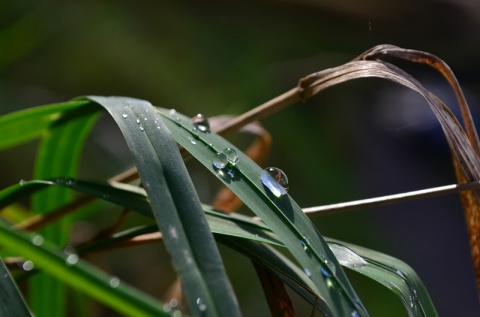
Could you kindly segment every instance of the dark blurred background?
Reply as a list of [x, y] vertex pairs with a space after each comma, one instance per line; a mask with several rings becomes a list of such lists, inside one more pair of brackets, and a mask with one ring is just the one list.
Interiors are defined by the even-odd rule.
[[[316, 71], [343, 64], [374, 45], [386, 43], [433, 53], [446, 61], [457, 75], [477, 119], [480, 89], [480, 40], [480, 2], [475, 0], [365, 1], [205, 1], [201, 3], [170, 1], [19, 1], [0, 1], [0, 114], [40, 105], [64, 101], [79, 95], [124, 95], [149, 100], [155, 105], [180, 111], [191, 116], [200, 112], [208, 116], [242, 113], [294, 87], [299, 78]], [[417, 95], [391, 83], [377, 79], [362, 79], [331, 88], [303, 104], [297, 104], [266, 119], [262, 123], [273, 135], [273, 150], [267, 165], [280, 167], [289, 175], [291, 196], [303, 207], [307, 207], [420, 189], [455, 183], [449, 151], [439, 126], [428, 107]], [[414, 268], [426, 285], [440, 316], [480, 316], [480, 309], [462, 210], [457, 195], [324, 217], [314, 220], [322, 234], [381, 251], [405, 261]], [[123, 279], [159, 297], [174, 277], [164, 252], [156, 246], [114, 252], [96, 261]], [[101, 119], [87, 145], [81, 177], [106, 179], [132, 165], [129, 155], [116, 127], [106, 117]], [[269, 312], [249, 260], [221, 246], [229, 274], [239, 297], [245, 316], [266, 316]], [[407, 316], [398, 300], [380, 285], [351, 273], [352, 282], [372, 316]], [[1, 188], [32, 177], [36, 142], [0, 153]], [[425, 85], [458, 111], [451, 91], [439, 75], [424, 67], [401, 64]], [[201, 167], [188, 163], [203, 200], [207, 203], [219, 185]], [[91, 216], [76, 226], [77, 235], [98, 231], [112, 216]], [[309, 307], [297, 300], [299, 316], [309, 315]], [[98, 307], [98, 312], [108, 317], [112, 312]]]

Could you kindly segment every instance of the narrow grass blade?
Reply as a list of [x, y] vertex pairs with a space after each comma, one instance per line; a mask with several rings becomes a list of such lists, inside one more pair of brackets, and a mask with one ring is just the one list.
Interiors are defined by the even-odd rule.
[[32, 316], [31, 312], [30, 312], [20, 291], [17, 287], [4, 263], [0, 257], [0, 316], [8, 317], [27, 316]]
[[379, 252], [333, 239], [327, 238], [327, 242], [337, 258], [342, 265], [361, 274], [371, 278], [380, 283], [395, 293], [400, 299], [409, 317], [422, 317], [438, 316], [432, 302], [421, 280], [411, 267], [399, 260]]
[[[90, 104], [83, 103], [84, 107], [74, 109], [73, 112], [51, 123], [43, 135], [39, 146], [35, 164], [35, 177], [40, 179], [50, 177], [72, 177], [76, 175], [84, 142], [98, 116], [99, 111]], [[61, 282], [41, 273], [29, 280], [29, 297], [32, 310], [40, 317], [63, 317], [66, 312], [66, 291]], [[73, 196], [71, 192], [61, 188], [52, 188], [41, 193], [34, 195], [32, 201], [32, 208], [35, 214], [42, 214], [50, 210], [61, 206], [70, 201]], [[67, 245], [70, 226], [70, 217], [62, 217], [60, 222], [41, 231], [44, 238], [61, 246]], [[47, 288], [50, 292], [44, 292]]]
[[[314, 292], [320, 296], [324, 297], [334, 315], [340, 315], [358, 314], [366, 317], [368, 314], [354, 291], [342, 269], [319, 233], [300, 208], [288, 194], [277, 198], [262, 184], [261, 177], [262, 169], [234, 146], [213, 132], [207, 133], [201, 132], [197, 133], [190, 119], [176, 112], [160, 109], [159, 112], [165, 119], [166, 124], [178, 143], [188, 151], [237, 195], [255, 213], [275, 232], [314, 282]], [[234, 165], [229, 163], [225, 169], [218, 169], [212, 164], [218, 154], [227, 148], [235, 149], [239, 161]], [[322, 270], [329, 272], [333, 277], [335, 282], [331, 288], [326, 283]]]
[[[109, 276], [79, 259], [77, 254], [73, 253], [65, 253], [60, 251], [42, 237], [38, 235], [28, 236], [5, 226], [4, 224], [0, 223], [0, 247], [9, 252], [25, 258], [31, 261], [35, 267], [76, 289], [80, 290], [127, 316], [169, 316], [171, 315], [161, 309], [162, 305], [148, 295], [137, 290], [123, 283], [117, 277]], [[52, 290], [43, 290], [49, 292]]]
[[130, 149], [149, 199], [157, 223], [164, 236], [164, 240], [182, 284], [190, 310], [194, 315], [217, 316], [240, 316], [237, 302], [226, 274], [216, 245], [206, 220], [199, 200], [174, 140], [153, 106], [145, 101], [127, 98], [88, 97], [102, 106], [112, 115], [119, 126]]
[[6, 115], [0, 117], [0, 150], [8, 148], [31, 140], [40, 136], [52, 123], [62, 118], [74, 117], [80, 114], [79, 112], [88, 112], [92, 111], [92, 107], [85, 107], [92, 102], [86, 101], [77, 101], [68, 102], [42, 106], [16, 112]]

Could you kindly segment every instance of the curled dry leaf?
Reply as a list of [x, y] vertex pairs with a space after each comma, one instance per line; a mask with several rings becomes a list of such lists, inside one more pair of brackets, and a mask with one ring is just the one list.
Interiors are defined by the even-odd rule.
[[[451, 148], [453, 154], [453, 163], [458, 182], [461, 184], [479, 180], [477, 171], [478, 167], [478, 161], [473, 162], [475, 168], [465, 162], [462, 154], [456, 152], [468, 151], [467, 156], [479, 158], [480, 152], [480, 144], [477, 131], [465, 97], [456, 77], [450, 68], [444, 61], [433, 55], [425, 52], [407, 49], [403, 49], [392, 45], [383, 45], [372, 48], [355, 59], [357, 60], [365, 60], [380, 59], [383, 57], [392, 57], [426, 65], [432, 67], [442, 74], [453, 90], [456, 96], [471, 149], [456, 148], [454, 144]], [[480, 192], [477, 188], [473, 190], [464, 191], [460, 194], [466, 220], [468, 230], [471, 249], [477, 281], [477, 288], [480, 292], [480, 199]]]

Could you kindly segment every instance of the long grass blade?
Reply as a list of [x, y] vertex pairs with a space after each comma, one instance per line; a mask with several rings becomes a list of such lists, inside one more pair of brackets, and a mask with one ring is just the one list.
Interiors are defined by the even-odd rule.
[[[35, 178], [60, 177], [74, 177], [78, 169], [84, 142], [98, 116], [99, 111], [90, 104], [84, 104], [84, 108], [75, 108], [72, 113], [60, 117], [50, 125], [43, 135], [39, 146], [35, 164]], [[32, 310], [40, 317], [63, 317], [66, 312], [66, 292], [64, 286], [58, 280], [43, 274], [39, 274], [29, 280], [29, 297]], [[34, 195], [32, 201], [32, 209], [37, 214], [42, 214], [52, 209], [63, 205], [73, 198], [72, 193], [61, 188], [52, 188], [44, 192]], [[63, 246], [67, 244], [71, 218], [63, 217], [60, 222], [41, 231], [44, 238], [57, 244]], [[44, 292], [47, 288], [50, 292]]]
[[164, 235], [164, 240], [182, 284], [190, 310], [194, 315], [217, 316], [236, 316], [240, 315], [236, 299], [226, 274], [216, 245], [206, 220], [199, 200], [174, 140], [153, 106], [145, 101], [128, 98], [120, 98], [90, 97], [90, 99], [103, 106], [112, 116], [120, 128], [130, 149], [151, 204], [153, 213], [160, 230]]

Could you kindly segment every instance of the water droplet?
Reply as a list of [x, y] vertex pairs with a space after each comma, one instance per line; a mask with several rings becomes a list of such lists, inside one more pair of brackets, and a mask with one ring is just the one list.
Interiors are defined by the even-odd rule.
[[174, 308], [178, 306], [178, 300], [176, 298], [172, 298], [169, 303], [170, 307]]
[[309, 247], [309, 243], [307, 239], [304, 236], [304, 238], [300, 240], [300, 242], [302, 246], [304, 251], [308, 251]]
[[43, 237], [44, 236], [39, 235], [35, 235], [32, 239], [32, 243], [37, 246], [39, 246], [43, 245], [44, 241], [45, 241]]
[[175, 116], [177, 112], [176, 111], [175, 109], [170, 109], [168, 113], [170, 116]]
[[64, 252], [66, 255], [70, 255], [75, 253], [75, 249], [72, 245], [68, 245], [64, 248]]
[[334, 263], [326, 259], [325, 258], [324, 262], [329, 268], [333, 274], [336, 274], [336, 267]]
[[283, 195], [287, 194], [288, 186], [288, 179], [285, 173], [281, 170], [277, 168], [273, 167], [268, 167], [262, 172], [261, 176], [261, 180], [265, 187], [267, 187], [275, 197], [279, 198]]
[[196, 128], [200, 131], [206, 133], [210, 132], [210, 126], [208, 118], [202, 114], [197, 114], [196, 116], [192, 118], [192, 122], [195, 128]]
[[349, 267], [360, 268], [368, 264], [365, 260], [352, 250], [340, 244], [333, 243], [328, 246], [334, 254], [340, 264]]
[[144, 121], [147, 121], [147, 117], [146, 118], [145, 116]]
[[228, 162], [229, 162], [233, 165], [234, 165], [239, 162], [238, 161], [239, 159], [237, 154], [235, 150], [231, 148], [225, 148], [222, 152], [227, 158]]
[[76, 254], [70, 254], [66, 259], [66, 261], [67, 265], [71, 266], [76, 264], [79, 260], [79, 256]]
[[22, 178], [19, 182], [19, 185], [22, 186], [27, 182], [23, 179]]
[[351, 317], [360, 317], [360, 314], [355, 310], [354, 309], [351, 313]]
[[207, 305], [205, 304], [203, 299], [201, 298], [197, 298], [196, 302], [198, 309], [202, 312], [206, 311], [207, 307]]
[[191, 144], [195, 145], [196, 144], [196, 140], [192, 137], [191, 136], [189, 137], [188, 138]]
[[304, 270], [307, 276], [310, 277], [312, 275], [311, 271], [307, 268], [304, 269]]
[[66, 182], [66, 186], [71, 186], [75, 184], [75, 181], [71, 179], [67, 179]]
[[120, 279], [116, 277], [112, 277], [109, 282], [110, 287], [115, 288], [119, 286], [120, 284]]
[[125, 120], [128, 116], [126, 113], [123, 113], [122, 116]]
[[325, 277], [330, 278], [331, 276], [331, 275], [325, 268], [321, 267], [320, 268], [321, 274]]
[[199, 135], [198, 129], [194, 127], [194, 128], [191, 129], [192, 133], [196, 136], [198, 137]]
[[140, 124], [140, 119], [138, 117], [136, 120], [137, 125], [138, 124]]
[[34, 263], [32, 261], [28, 260], [23, 263], [22, 267], [24, 271], [30, 271], [34, 269]]
[[167, 304], [167, 303], [163, 305], [163, 310], [168, 313], [169, 312], [171, 312], [172, 308], [169, 304]]
[[144, 131], [144, 130], [143, 126], [141, 126], [138, 128], [142, 131]]
[[216, 153], [212, 163], [215, 169], [223, 169], [227, 166], [228, 162], [228, 160], [227, 156], [223, 153]]
[[235, 178], [236, 175], [234, 170], [232, 169], [228, 169], [227, 173], [231, 178]]
[[333, 282], [331, 278], [326, 278], [326, 284], [328, 288], [332, 288], [334, 286]]

